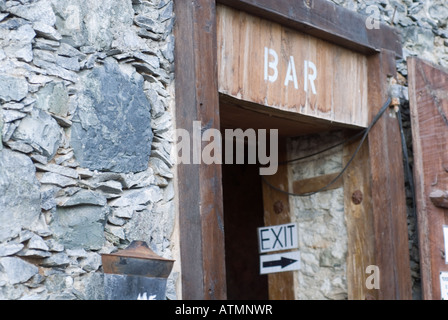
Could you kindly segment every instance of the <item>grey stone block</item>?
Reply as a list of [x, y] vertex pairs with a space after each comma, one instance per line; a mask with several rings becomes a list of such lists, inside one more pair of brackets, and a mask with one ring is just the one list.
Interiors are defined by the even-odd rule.
[[7, 281], [11, 284], [16, 284], [25, 282], [38, 273], [38, 268], [32, 264], [28, 263], [21, 259], [16, 257], [5, 257], [0, 259], [0, 266], [6, 274]]
[[21, 228], [26, 228], [31, 226], [34, 221], [38, 218], [41, 211], [41, 198], [39, 184], [35, 176], [35, 168], [30, 158], [20, 153], [11, 151], [5, 148], [0, 153], [0, 241], [2, 241], [19, 234]]
[[70, 197], [62, 199], [58, 201], [58, 206], [63, 207], [69, 207], [83, 205], [104, 206], [107, 204], [107, 200], [105, 196], [99, 193], [88, 190], [81, 190]]
[[4, 34], [3, 36], [6, 40], [0, 40], [0, 47], [3, 47], [5, 53], [7, 57], [22, 59], [28, 62], [31, 62], [33, 57], [32, 49], [32, 45], [31, 43], [36, 34], [33, 29], [29, 24], [24, 24], [15, 30], [3, 30], [3, 34], [6, 31], [6, 38]]
[[0, 245], [0, 257], [8, 256], [16, 254], [18, 252], [23, 249], [24, 245], [19, 243], [3, 243], [1, 244]]
[[43, 0], [29, 4], [24, 5], [20, 5], [9, 8], [9, 12], [10, 12], [17, 16], [25, 19], [32, 22], [39, 22], [44, 23], [50, 26], [54, 25], [56, 21], [56, 17], [52, 9], [51, 4], [49, 0]]
[[128, 207], [140, 205], [145, 205], [149, 203], [155, 203], [161, 200], [162, 196], [161, 190], [156, 186], [150, 186], [150, 187], [128, 191], [127, 191], [119, 198], [111, 201], [110, 204], [113, 207]]
[[18, 127], [13, 134], [12, 139], [21, 142], [26, 143], [34, 147], [40, 148], [42, 153], [49, 161], [54, 157], [60, 144], [62, 138], [61, 129], [55, 120], [47, 113], [39, 109], [36, 108], [32, 110], [31, 115], [23, 119]]
[[19, 101], [23, 99], [27, 95], [28, 91], [28, 83], [24, 77], [14, 76], [4, 74], [0, 74], [0, 101]]
[[50, 227], [54, 232], [55, 239], [69, 249], [78, 248], [97, 250], [101, 248], [105, 241], [104, 232], [104, 227], [109, 211], [109, 207], [103, 207], [87, 205], [64, 208], [57, 208], [54, 219], [50, 225]]
[[92, 170], [99, 170], [125, 173], [143, 171], [147, 168], [150, 154], [153, 135], [150, 123], [150, 112], [151, 106], [143, 90], [143, 78], [134, 72], [130, 75], [123, 73], [114, 59], [110, 58], [105, 60], [104, 66], [94, 68], [93, 71], [83, 75], [84, 88], [78, 99], [78, 107], [73, 119], [71, 143], [77, 160], [82, 166]]
[[50, 83], [46, 85], [37, 93], [36, 107], [37, 107], [43, 110], [48, 111], [56, 115], [64, 117], [67, 116], [69, 105], [68, 103], [69, 101], [68, 91], [63, 83]]
[[96, 0], [53, 0], [53, 7], [57, 17], [56, 22], [56, 28], [63, 37], [62, 42], [67, 43], [76, 48], [84, 46], [90, 46], [98, 50], [110, 48], [111, 42], [113, 41], [115, 33], [119, 30], [124, 30], [128, 28], [132, 25], [132, 19], [134, 14], [130, 0], [104, 0], [100, 2]]

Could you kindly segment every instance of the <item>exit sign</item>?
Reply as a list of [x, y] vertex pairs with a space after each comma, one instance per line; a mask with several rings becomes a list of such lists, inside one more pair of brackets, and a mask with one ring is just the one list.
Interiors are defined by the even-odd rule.
[[290, 224], [277, 225], [258, 228], [259, 252], [262, 253], [292, 249], [298, 248], [297, 225], [296, 223], [288, 223]]

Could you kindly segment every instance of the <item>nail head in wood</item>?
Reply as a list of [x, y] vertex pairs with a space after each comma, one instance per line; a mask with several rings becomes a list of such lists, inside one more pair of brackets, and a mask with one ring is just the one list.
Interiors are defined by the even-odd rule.
[[356, 205], [362, 204], [361, 203], [363, 199], [363, 193], [359, 190], [357, 190], [353, 192], [352, 197], [352, 202]]
[[277, 214], [281, 214], [283, 212], [284, 208], [283, 202], [281, 201], [276, 201], [274, 204], [273, 208], [275, 213]]

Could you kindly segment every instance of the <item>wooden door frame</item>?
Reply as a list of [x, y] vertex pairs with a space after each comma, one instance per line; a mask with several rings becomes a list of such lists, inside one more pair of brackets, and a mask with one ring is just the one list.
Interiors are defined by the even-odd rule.
[[[174, 0], [176, 21], [174, 30], [176, 42], [175, 54], [176, 126], [192, 132], [194, 121], [201, 121], [202, 127], [219, 129], [219, 100], [217, 76], [216, 2], [278, 23], [369, 56], [369, 99], [370, 119], [374, 116], [387, 97], [387, 77], [395, 74], [395, 57], [402, 57], [401, 39], [394, 28], [381, 24], [379, 29], [364, 29], [366, 17], [324, 0], [277, 0]], [[182, 299], [226, 299], [226, 285], [221, 171], [220, 165], [190, 164], [179, 164], [177, 168], [182, 289]], [[381, 288], [375, 298], [384, 299], [402, 299], [411, 297], [409, 254], [407, 245], [406, 210], [401, 148], [399, 144], [400, 135], [395, 119], [384, 116], [369, 136], [369, 152], [374, 155], [369, 162], [369, 174], [372, 202], [367, 209], [373, 216], [375, 261], [381, 271]]]
[[443, 154], [446, 146], [440, 146], [440, 140], [444, 142], [444, 132], [446, 128], [443, 111], [445, 108], [443, 98], [436, 93], [446, 88], [446, 82], [442, 80], [448, 75], [448, 70], [431, 62], [415, 57], [407, 57], [410, 102], [410, 110], [413, 139], [414, 164], [415, 197], [418, 232], [422, 297], [425, 300], [441, 300], [441, 293], [440, 272], [448, 272], [448, 266], [445, 262], [446, 249], [444, 245], [444, 238], [442, 226], [446, 225], [448, 220], [447, 209], [431, 198], [431, 193], [436, 190], [445, 190], [446, 180], [443, 175], [438, 175], [444, 167], [446, 159]]

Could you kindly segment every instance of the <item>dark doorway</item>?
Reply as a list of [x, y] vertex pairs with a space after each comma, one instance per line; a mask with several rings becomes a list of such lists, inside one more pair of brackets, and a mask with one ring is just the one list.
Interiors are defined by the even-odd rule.
[[227, 294], [228, 300], [269, 300], [268, 289], [267, 275], [259, 275], [259, 259], [257, 233], [257, 228], [264, 226], [262, 188], [258, 165], [252, 164], [222, 164], [222, 171], [225, 236], [225, 251]]
[[[225, 255], [227, 299], [253, 299], [269, 299], [269, 292], [268, 275], [259, 275], [259, 253], [257, 233], [257, 228], [265, 226], [264, 218], [273, 213], [268, 210], [264, 210], [263, 203], [270, 202], [263, 198], [263, 190], [258, 164], [248, 164], [248, 142], [246, 138], [244, 154], [246, 158], [243, 164], [225, 164], [225, 153], [226, 129], [240, 129], [244, 131], [251, 129], [256, 131], [264, 129], [268, 131], [278, 129], [279, 145], [284, 145], [286, 137], [291, 137], [310, 134], [330, 130], [331, 126], [323, 122], [319, 123], [292, 118], [290, 114], [282, 116], [278, 116], [266, 113], [268, 109], [262, 106], [244, 102], [237, 101], [224, 95], [220, 95], [220, 126], [223, 139], [222, 146], [223, 159], [222, 172], [224, 221], [225, 235]], [[275, 287], [276, 283], [271, 281], [271, 295], [276, 290], [280, 291], [283, 289]], [[285, 296], [294, 293], [284, 289]], [[270, 154], [270, 148], [268, 144], [266, 154]], [[292, 288], [292, 282], [287, 280], [288, 285]]]

